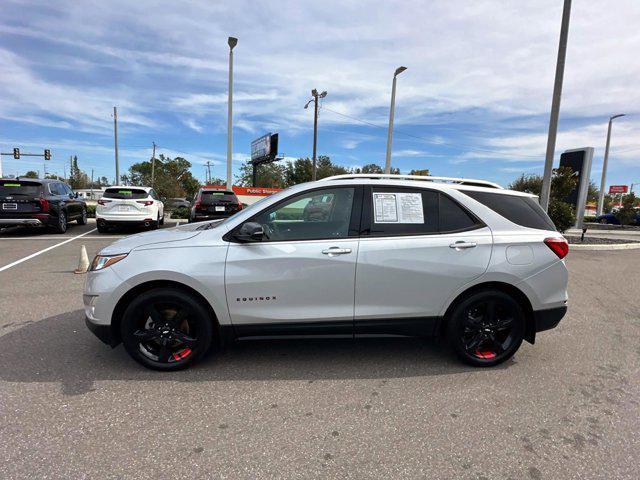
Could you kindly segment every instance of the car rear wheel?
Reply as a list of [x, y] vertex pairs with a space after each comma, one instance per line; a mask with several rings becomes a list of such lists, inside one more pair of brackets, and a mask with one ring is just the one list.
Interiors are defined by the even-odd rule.
[[124, 347], [133, 359], [148, 368], [165, 371], [183, 369], [200, 359], [209, 350], [213, 337], [213, 324], [208, 311], [197, 298], [190, 294], [179, 290], [159, 288], [147, 292], [136, 297], [126, 309], [121, 324], [121, 334]]
[[525, 331], [525, 317], [523, 309], [510, 295], [498, 290], [486, 290], [475, 293], [457, 305], [449, 317], [447, 328], [447, 336], [449, 341], [459, 358], [470, 365], [485, 367], [494, 366], [507, 360], [513, 356], [522, 343]]
[[602, 224], [607, 224], [608, 222], [606, 218], [601, 218], [603, 219], [600, 219], [599, 223]]
[[83, 206], [81, 215], [77, 220], [78, 225], [86, 225], [87, 223], [87, 211], [85, 207], [84, 208]]
[[67, 228], [67, 216], [65, 211], [64, 210], [60, 210], [58, 217], [57, 222], [53, 227], [56, 233], [64, 234], [66, 232]]

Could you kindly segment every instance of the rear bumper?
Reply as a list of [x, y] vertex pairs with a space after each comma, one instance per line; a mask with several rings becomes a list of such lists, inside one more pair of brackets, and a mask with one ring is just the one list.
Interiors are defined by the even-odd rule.
[[135, 217], [128, 218], [116, 217], [102, 217], [96, 218], [96, 222], [100, 225], [111, 225], [115, 226], [138, 225], [153, 224], [158, 221], [147, 216], [137, 216]]
[[533, 315], [535, 327], [535, 331], [538, 332], [548, 330], [556, 327], [567, 312], [567, 307], [565, 306], [550, 309], [534, 311]]
[[231, 216], [237, 212], [221, 213], [223, 212], [216, 214], [197, 214], [192, 216], [192, 221], [194, 222], [210, 220], [222, 219], [227, 218]]
[[0, 218], [0, 226], [40, 226], [45, 224], [41, 219], [35, 218]]

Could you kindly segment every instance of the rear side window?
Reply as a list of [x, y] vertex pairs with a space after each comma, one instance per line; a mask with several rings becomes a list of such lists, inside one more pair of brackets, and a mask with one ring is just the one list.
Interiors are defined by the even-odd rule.
[[408, 189], [396, 187], [375, 187], [368, 201], [371, 214], [370, 234], [376, 236], [413, 235], [429, 234], [438, 232], [438, 192], [419, 189]]
[[224, 191], [202, 191], [201, 196], [201, 203], [206, 205], [207, 204], [212, 204], [220, 202], [223, 203], [237, 203], [238, 200], [234, 192], [230, 191]]
[[5, 197], [12, 197], [16, 196], [27, 197], [35, 197], [40, 196], [41, 190], [41, 184], [34, 182], [29, 182], [9, 180], [0, 181], [0, 198]]
[[479, 222], [468, 213], [459, 205], [453, 200], [447, 196], [441, 193], [439, 201], [439, 231], [442, 233], [452, 232], [468, 230], [480, 225]]
[[556, 227], [548, 216], [540, 206], [534, 197], [529, 197], [483, 192], [465, 191], [464, 193], [514, 223], [521, 226], [535, 229], [548, 230], [556, 230]]
[[148, 193], [143, 189], [127, 188], [107, 188], [103, 194], [103, 198], [120, 199], [144, 199], [148, 197]]

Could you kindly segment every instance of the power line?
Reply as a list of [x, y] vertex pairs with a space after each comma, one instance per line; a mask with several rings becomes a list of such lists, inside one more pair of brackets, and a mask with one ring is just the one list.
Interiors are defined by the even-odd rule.
[[[436, 145], [443, 145], [449, 147], [467, 147], [471, 153], [490, 153], [494, 155], [501, 156], [514, 157], [514, 155], [507, 154], [507, 153], [489, 149], [485, 149], [478, 147], [456, 142], [455, 144], [443, 141], [435, 141], [425, 137], [415, 135], [395, 128], [394, 132], [410, 137], [425, 141], [428, 143]], [[323, 106], [322, 108], [333, 113], [359, 122], [371, 126], [382, 129], [386, 129], [387, 127], [379, 125], [345, 114], [333, 110]], [[524, 158], [541, 159], [541, 156], [533, 155], [517, 155], [518, 158]]]

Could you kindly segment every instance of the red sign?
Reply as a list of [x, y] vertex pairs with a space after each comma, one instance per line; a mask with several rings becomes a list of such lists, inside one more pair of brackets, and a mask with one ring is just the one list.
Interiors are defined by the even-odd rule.
[[[232, 189], [236, 195], [251, 196], [268, 196], [277, 193], [283, 189], [272, 188], [254, 187], [245, 187], [233, 186]], [[226, 189], [226, 186], [205, 186], [202, 188], [221, 189]]]
[[611, 185], [609, 188], [609, 194], [626, 194], [628, 191], [628, 186], [626, 185]]

